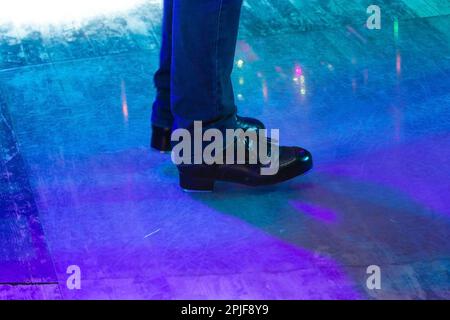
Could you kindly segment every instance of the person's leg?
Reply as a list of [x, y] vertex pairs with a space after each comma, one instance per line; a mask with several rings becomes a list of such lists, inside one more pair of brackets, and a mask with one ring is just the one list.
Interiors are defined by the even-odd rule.
[[[186, 128], [193, 131], [194, 121], [202, 121], [203, 128], [213, 128], [224, 129], [242, 127], [237, 117], [231, 80], [242, 0], [173, 0], [172, 47], [170, 101], [172, 113], [174, 117], [174, 128]], [[268, 163], [263, 163], [262, 158], [253, 164], [246, 161], [242, 163], [226, 163], [225, 157], [230, 150], [232, 155], [235, 150], [235, 140], [239, 143], [238, 149], [243, 146], [246, 160], [251, 155], [255, 155], [267, 138], [250, 141], [244, 137], [232, 137], [231, 141], [224, 141], [223, 150], [216, 150], [217, 161], [208, 164], [202, 160], [198, 162], [197, 156], [203, 157], [204, 145], [197, 149], [194, 142], [193, 154], [188, 149], [187, 162], [179, 161], [176, 149], [172, 154], [178, 169], [181, 188], [190, 191], [212, 191], [215, 181], [227, 181], [255, 186], [272, 184], [288, 180], [310, 170], [312, 166], [312, 158], [310, 153], [302, 148], [270, 146], [270, 151], [263, 148], [263, 153], [270, 156], [270, 167], [275, 169], [269, 175], [265, 175]], [[186, 150], [181, 148], [183, 155]]]
[[[198, 120], [213, 119], [211, 125], [226, 127], [236, 126], [245, 130], [255, 130], [264, 129], [264, 124], [256, 119], [245, 117], [233, 117], [235, 110], [232, 86], [230, 76], [233, 66], [234, 54], [240, 10], [242, 1], [233, 1], [227, 0], [222, 3], [218, 0], [194, 1], [189, 0], [181, 6], [177, 4], [178, 17], [175, 23], [179, 26], [184, 25], [190, 33], [181, 28], [182, 34], [178, 34], [177, 39], [183, 39], [183, 46], [188, 46], [189, 51], [195, 55], [206, 54], [207, 59], [216, 59], [200, 68], [201, 75], [184, 70], [183, 66], [194, 66], [196, 62], [191, 59], [186, 62], [185, 50], [180, 50], [176, 45], [178, 40], [172, 40], [173, 22], [173, 0], [165, 0], [164, 4], [163, 31], [160, 59], [160, 66], [154, 77], [157, 93], [153, 106], [151, 147], [160, 151], [171, 151], [171, 134], [173, 126], [174, 118], [170, 109], [171, 102], [171, 74], [177, 72], [178, 85], [172, 86], [177, 88], [177, 98], [185, 100], [181, 103], [176, 103], [175, 109], [181, 109], [180, 116], [190, 115], [187, 120], [181, 121], [183, 127], [194, 119]], [[193, 77], [201, 77], [195, 82], [197, 90], [202, 91], [218, 83], [213, 89], [219, 92], [210, 92], [203, 97], [196, 97], [197, 93], [191, 90], [190, 83]], [[206, 108], [201, 113], [208, 109], [215, 110], [214, 115], [208, 114], [200, 114], [193, 106], [198, 105], [197, 100], [201, 101], [200, 105]], [[171, 70], [173, 58], [182, 66], [175, 71]], [[203, 27], [212, 23], [215, 25], [209, 30], [204, 30]], [[205, 45], [206, 50], [195, 52], [199, 46]], [[197, 14], [197, 20], [188, 21], [192, 17], [192, 12]], [[176, 57], [172, 57], [173, 46], [177, 47]], [[207, 24], [197, 21], [205, 18], [209, 19]], [[204, 56], [199, 56], [198, 60], [201, 64]], [[203, 35], [208, 35], [209, 39], [205, 41]], [[220, 26], [225, 31], [218, 31]]]
[[234, 58], [242, 0], [174, 0], [173, 7], [171, 82], [171, 108], [175, 121], [175, 128], [190, 128], [194, 121], [203, 121], [204, 127], [229, 128], [236, 127], [236, 109], [231, 80], [231, 74], [234, 62]]
[[164, 0], [162, 31], [162, 39], [160, 55], [160, 66], [154, 76], [154, 82], [156, 89], [156, 97], [153, 104], [152, 115], [152, 125], [163, 128], [171, 128], [173, 124], [173, 117], [170, 108], [170, 86], [172, 51], [172, 22], [173, 0]]

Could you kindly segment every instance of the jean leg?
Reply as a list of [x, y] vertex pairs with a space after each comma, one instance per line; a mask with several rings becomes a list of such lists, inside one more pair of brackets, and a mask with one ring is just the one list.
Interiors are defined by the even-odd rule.
[[160, 55], [160, 66], [154, 76], [154, 82], [156, 89], [156, 97], [153, 104], [152, 115], [152, 124], [160, 127], [164, 127], [168, 128], [172, 127], [174, 119], [173, 118], [170, 107], [170, 86], [172, 51], [172, 24], [173, 4], [173, 0], [164, 0], [163, 8], [162, 39]]
[[173, 17], [171, 80], [171, 107], [175, 120], [175, 128], [190, 128], [195, 120], [204, 121], [204, 126], [220, 128], [234, 127], [235, 121], [236, 109], [231, 79], [231, 74], [233, 67], [242, 0], [174, 0]]

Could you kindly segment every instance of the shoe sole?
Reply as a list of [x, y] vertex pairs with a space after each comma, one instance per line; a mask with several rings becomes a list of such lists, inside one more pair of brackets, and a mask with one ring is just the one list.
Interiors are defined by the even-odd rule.
[[313, 165], [311, 162], [311, 166], [306, 170], [302, 169], [290, 174], [287, 174], [279, 180], [275, 181], [271, 181], [264, 183], [259, 184], [257, 183], [250, 183], [247, 181], [229, 181], [225, 179], [217, 179], [205, 178], [197, 177], [191, 174], [183, 173], [180, 172], [179, 175], [180, 186], [185, 192], [192, 193], [209, 193], [214, 191], [214, 186], [216, 181], [219, 181], [244, 185], [251, 187], [262, 187], [267, 186], [274, 185], [288, 181], [297, 177], [302, 176], [312, 171]]

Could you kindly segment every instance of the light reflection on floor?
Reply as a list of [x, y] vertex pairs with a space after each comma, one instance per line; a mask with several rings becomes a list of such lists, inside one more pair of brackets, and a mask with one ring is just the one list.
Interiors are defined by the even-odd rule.
[[162, 4], [162, 0], [75, 0], [16, 0], [14, 1], [2, 1], [0, 4], [0, 24], [5, 23], [10, 23], [20, 25], [46, 25], [70, 23], [74, 21], [81, 21], [98, 16], [123, 13], [147, 2]]

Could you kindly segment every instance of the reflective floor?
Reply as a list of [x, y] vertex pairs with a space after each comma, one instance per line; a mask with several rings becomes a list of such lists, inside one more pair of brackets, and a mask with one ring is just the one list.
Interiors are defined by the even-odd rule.
[[[0, 299], [98, 299], [127, 298], [166, 299], [393, 299], [450, 299], [450, 4], [446, 1], [380, 1], [386, 14], [380, 31], [364, 28], [366, 1], [312, 1], [307, 7], [298, 1], [273, 0], [262, 2], [249, 1], [245, 3], [233, 77], [240, 114], [260, 118], [270, 128], [280, 128], [281, 143], [306, 147], [316, 156], [314, 172], [281, 185], [254, 189], [223, 183], [212, 194], [188, 194], [179, 190], [177, 173], [168, 156], [149, 150], [150, 108], [154, 94], [152, 79], [158, 59], [160, 4], [153, 1], [138, 13], [124, 13], [111, 20], [95, 20], [68, 29], [24, 30], [19, 34], [12, 25], [0, 26]], [[66, 269], [73, 264], [81, 268], [81, 290], [68, 290]], [[366, 284], [370, 264], [381, 267], [381, 290], [370, 290]]]

